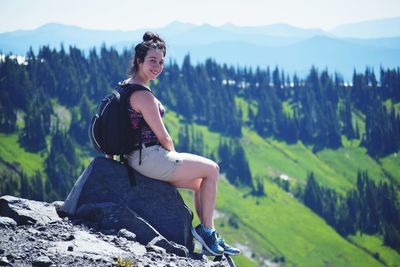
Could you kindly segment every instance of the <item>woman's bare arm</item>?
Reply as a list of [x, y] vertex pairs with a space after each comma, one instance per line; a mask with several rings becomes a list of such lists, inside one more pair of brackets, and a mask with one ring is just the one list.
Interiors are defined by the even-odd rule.
[[145, 91], [138, 91], [133, 93], [130, 99], [130, 103], [133, 108], [138, 112], [142, 114], [146, 122], [155, 134], [161, 145], [165, 148], [170, 151], [175, 151], [174, 145], [172, 139], [169, 134], [163, 122], [159, 111], [158, 102], [156, 98], [149, 92]]

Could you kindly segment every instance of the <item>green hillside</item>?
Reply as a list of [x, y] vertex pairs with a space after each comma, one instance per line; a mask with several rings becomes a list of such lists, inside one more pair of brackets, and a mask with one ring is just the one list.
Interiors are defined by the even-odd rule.
[[258, 255], [269, 258], [279, 258], [283, 256], [288, 266], [320, 266], [326, 264], [330, 266], [379, 266], [378, 262], [370, 256], [347, 241], [340, 236], [322, 220], [289, 195], [281, 190], [274, 184], [267, 182], [266, 187], [267, 197], [258, 200], [251, 197], [238, 199], [238, 191], [225, 181], [221, 181], [217, 208], [235, 215], [242, 224], [250, 238], [245, 241], [245, 245], [249, 246]]
[[[293, 184], [299, 183], [304, 185], [307, 173], [313, 170], [320, 183], [342, 192], [355, 186], [356, 177], [358, 169], [367, 170], [377, 180], [387, 179], [383, 173], [390, 172], [399, 177], [400, 164], [396, 164], [397, 157], [391, 157], [383, 159], [383, 163], [378, 163], [366, 155], [365, 150], [354, 146], [349, 146], [336, 150], [324, 150], [316, 154], [311, 153], [311, 149], [299, 143], [290, 145], [271, 139], [264, 139], [251, 131], [245, 130], [241, 141], [246, 152], [253, 176], [259, 176], [264, 177], [266, 197], [256, 198], [248, 195], [249, 189], [245, 188], [238, 189], [229, 184], [223, 177], [220, 181], [218, 191], [216, 226], [230, 243], [238, 243], [252, 252], [238, 258], [239, 266], [261, 266], [260, 262], [264, 260], [281, 263], [285, 262], [286, 266], [383, 266], [387, 263], [395, 264], [390, 266], [399, 266], [394, 262], [400, 262], [400, 255], [395, 251], [382, 245], [382, 239], [375, 237], [373, 246], [369, 246], [368, 250], [364, 249], [365, 242], [360, 239], [353, 238], [349, 241], [342, 237], [323, 220], [286, 192], [271, 182], [270, 178], [285, 174], [289, 176]], [[210, 149], [216, 149], [220, 138], [219, 134], [210, 132], [201, 126], [195, 126], [202, 130], [208, 145]], [[177, 119], [170, 111], [165, 120], [175, 138], [178, 123]], [[193, 207], [190, 193], [182, 189], [186, 202]], [[378, 253], [381, 261], [372, 257]]]
[[[277, 67], [253, 70], [220, 65], [210, 58], [203, 64], [192, 65], [188, 54], [181, 67], [175, 62], [164, 66], [164, 75], [150, 85], [154, 93], [167, 109], [165, 123], [180, 151], [197, 153], [215, 159], [222, 171], [219, 184], [215, 226], [227, 241], [241, 248], [244, 254], [235, 258], [239, 267], [262, 266], [400, 266], [400, 232], [397, 225], [400, 221], [400, 110], [400, 70], [380, 70], [380, 82], [368, 67], [364, 73], [353, 73], [352, 86], [347, 86], [339, 76], [312, 67], [307, 77], [290, 77]], [[74, 46], [60, 52], [45, 46], [34, 56], [28, 56], [24, 65], [7, 56], [0, 63], [0, 192], [45, 201], [59, 200], [66, 197], [75, 180], [96, 154], [88, 141], [87, 134], [88, 124], [100, 100], [120, 81], [127, 68], [128, 50], [120, 54], [112, 48], [102, 47], [100, 54], [93, 50], [87, 56]], [[192, 208], [191, 192], [181, 190], [183, 197]]]
[[400, 255], [388, 247], [383, 246], [380, 238], [376, 236], [371, 236], [363, 234], [358, 234], [350, 237], [350, 241], [355, 243], [361, 248], [371, 254], [382, 259], [383, 263], [390, 267], [395, 266], [399, 266], [400, 259]]
[[[237, 188], [231, 185], [222, 175], [219, 183], [216, 219], [216, 228], [220, 231], [227, 241], [240, 247], [244, 251], [243, 255], [236, 257], [237, 266], [262, 266], [262, 262], [276, 263], [289, 266], [399, 266], [400, 256], [395, 250], [382, 246], [382, 238], [375, 236], [354, 236], [347, 240], [341, 236], [322, 219], [288, 193], [287, 193], [270, 180], [283, 174], [289, 177], [291, 185], [304, 185], [308, 171], [313, 171], [321, 184], [342, 192], [354, 187], [358, 169], [367, 170], [375, 180], [384, 180], [392, 177], [399, 181], [400, 177], [400, 158], [396, 155], [387, 156], [378, 162], [367, 156], [364, 149], [351, 144], [337, 150], [326, 149], [314, 154], [311, 149], [301, 143], [291, 145], [272, 139], [264, 139], [252, 131], [244, 129], [241, 141], [246, 153], [253, 176], [263, 177], [266, 197], [255, 197], [248, 194], [250, 189], [245, 187]], [[17, 163], [26, 174], [31, 175], [36, 171], [43, 172], [44, 154], [30, 153], [23, 150], [18, 143], [16, 134], [9, 135], [0, 134], [0, 157], [3, 162]], [[191, 125], [204, 135], [206, 150], [212, 152], [217, 150], [221, 134], [209, 131], [205, 126]], [[185, 122], [172, 112], [168, 112], [165, 120], [167, 126], [176, 141], [179, 129]], [[194, 211], [190, 192], [182, 190], [182, 195]], [[84, 163], [88, 163], [88, 158], [82, 158]]]
[[26, 152], [23, 148], [21, 148], [18, 142], [18, 136], [15, 134], [8, 135], [6, 134], [0, 133], [0, 159], [12, 165], [20, 166], [25, 173], [30, 176], [34, 174], [36, 170], [37, 171], [43, 172], [44, 166], [44, 159], [43, 155], [35, 153]]

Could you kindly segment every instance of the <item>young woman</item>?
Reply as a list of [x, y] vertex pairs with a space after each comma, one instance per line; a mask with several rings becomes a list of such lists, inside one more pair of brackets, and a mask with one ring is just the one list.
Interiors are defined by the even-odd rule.
[[224, 253], [235, 255], [240, 254], [239, 250], [229, 246], [218, 236], [213, 224], [213, 214], [215, 206], [219, 168], [217, 164], [211, 160], [200, 156], [187, 153], [179, 153], [175, 151], [173, 142], [163, 122], [164, 108], [160, 102], [151, 92], [149, 85], [149, 80], [154, 80], [162, 73], [164, 66], [164, 58], [166, 54], [166, 46], [164, 40], [154, 33], [146, 32], [143, 37], [143, 41], [136, 45], [129, 73], [129, 78], [123, 83], [137, 84], [148, 89], [134, 92], [129, 98], [130, 106], [129, 111], [132, 127], [136, 128], [140, 127], [142, 144], [141, 149], [132, 151], [127, 157], [130, 165], [144, 176], [165, 181], [178, 188], [185, 188], [194, 190], [194, 201], [196, 212], [202, 223], [192, 229], [193, 236], [203, 245], [203, 249], [213, 255], [220, 255]]

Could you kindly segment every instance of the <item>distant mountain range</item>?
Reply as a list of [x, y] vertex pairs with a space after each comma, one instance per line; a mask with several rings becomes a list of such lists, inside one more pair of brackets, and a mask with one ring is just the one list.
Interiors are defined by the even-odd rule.
[[140, 40], [146, 30], [158, 31], [166, 40], [168, 45], [168, 57], [180, 64], [184, 56], [190, 53], [192, 63], [201, 63], [207, 58], [212, 58], [221, 63], [225, 63], [229, 65], [266, 68], [266, 66], [282, 68], [288, 74], [296, 73], [300, 76], [307, 74], [312, 65], [322, 69], [326, 68], [331, 72], [339, 72], [347, 80], [351, 79], [353, 70], [364, 71], [367, 66], [373, 67], [376, 71], [382, 66], [386, 68], [399, 68], [400, 50], [400, 17], [342, 25], [328, 32], [318, 29], [303, 29], [284, 24], [275, 24], [266, 26], [248, 27], [243, 27], [227, 24], [217, 27], [208, 24], [198, 25], [178, 22], [174, 22], [162, 28], [156, 29], [142, 29], [131, 31], [90, 30], [74, 26], [51, 23], [33, 30], [20, 30], [0, 34], [0, 52], [4, 54], [9, 53], [24, 55], [31, 46], [36, 51], [40, 46], [47, 45], [59, 49], [61, 44], [66, 48], [71, 45], [78, 47], [86, 51], [95, 47], [99, 47], [103, 44], [114, 47], [118, 50], [129, 49]]

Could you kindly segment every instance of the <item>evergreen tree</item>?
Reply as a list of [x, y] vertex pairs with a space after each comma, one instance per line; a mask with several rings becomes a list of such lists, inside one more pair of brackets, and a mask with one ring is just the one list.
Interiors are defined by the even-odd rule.
[[397, 89], [400, 88], [400, 68], [393, 69], [389, 69], [385, 70], [386, 69], [381, 68], [380, 73], [380, 82], [381, 86], [380, 86], [379, 90], [382, 96], [382, 99], [392, 99], [394, 103], [395, 102], [399, 102], [400, 100], [400, 91]]
[[[336, 221], [335, 228], [338, 232], [340, 234], [343, 236], [347, 236], [348, 235], [353, 234], [356, 232], [356, 228], [355, 219], [352, 219], [352, 215], [350, 209], [351, 198], [349, 196], [346, 200], [346, 198], [341, 198], [338, 202], [338, 206], [336, 216]], [[354, 211], [353, 215], [357, 213], [355, 212]]]
[[264, 188], [264, 182], [262, 178], [260, 177], [256, 177], [254, 183], [252, 185], [252, 195], [256, 196], [261, 197], [266, 195]]
[[[27, 104], [28, 106], [28, 101], [32, 95], [32, 84], [27, 73], [25, 65], [19, 65], [16, 59], [12, 59], [7, 55], [0, 63], [0, 95], [2, 99], [2, 104], [18, 109], [26, 110]], [[3, 104], [3, 97], [11, 104], [7, 104], [5, 100]]]
[[322, 215], [322, 208], [323, 210], [322, 203], [321, 190], [315, 179], [314, 173], [312, 172], [307, 175], [307, 181], [306, 186], [304, 192], [304, 204], [311, 209], [316, 213], [320, 215]]
[[[252, 177], [246, 156], [245, 157], [245, 152], [240, 144], [235, 144], [232, 150], [231, 167], [229, 172], [230, 176], [234, 178], [234, 184], [238, 180], [239, 184], [252, 187], [253, 186], [252, 181]], [[236, 177], [238, 178], [236, 180], [235, 177]]]
[[384, 243], [384, 244], [389, 246], [393, 248], [398, 252], [400, 252], [400, 233], [399, 229], [395, 225], [389, 224], [387, 225], [385, 225], [383, 233]]
[[366, 118], [365, 135], [363, 139], [362, 145], [366, 147], [369, 154], [374, 157], [381, 157], [397, 151], [400, 147], [400, 143], [398, 139], [393, 138], [400, 136], [399, 118], [396, 116], [394, 111], [388, 113], [385, 106], [380, 103], [376, 101], [371, 108], [369, 108], [366, 114]]
[[280, 72], [278, 67], [276, 66], [272, 74], [272, 79], [274, 87], [273, 87], [277, 93], [277, 97], [278, 96], [281, 98], [279, 99], [283, 99], [283, 86], [284, 80], [281, 79], [281, 77]]
[[46, 137], [50, 130], [50, 116], [52, 113], [52, 106], [45, 98], [42, 91], [38, 90], [38, 91], [32, 98], [28, 106], [27, 112], [24, 119], [25, 121], [25, 125], [22, 131], [19, 136], [19, 141], [21, 145], [29, 151], [36, 152], [45, 149], [47, 145], [46, 142]]
[[30, 193], [30, 197], [28, 198], [39, 201], [43, 201], [45, 200], [45, 196], [43, 182], [42, 176], [40, 172], [38, 171], [36, 171], [34, 175], [31, 177], [30, 178], [32, 182], [32, 190]]
[[354, 129], [353, 126], [352, 112], [351, 107], [351, 102], [350, 95], [347, 93], [343, 100], [343, 105], [339, 112], [340, 112], [341, 122], [342, 128], [341, 126], [341, 131], [348, 139], [352, 139], [356, 138], [356, 134]]
[[53, 192], [53, 197], [56, 197], [58, 199], [64, 199], [71, 188], [73, 183], [78, 176], [78, 172], [80, 167], [80, 163], [74, 148], [75, 147], [69, 135], [66, 134], [57, 129], [52, 137], [50, 153], [45, 161], [45, 171], [47, 175], [50, 182], [51, 188]]
[[21, 178], [19, 172], [18, 174], [15, 170], [4, 168], [0, 168], [0, 195], [12, 195], [16, 196], [20, 195], [20, 182]]
[[3, 90], [1, 90], [0, 93], [0, 132], [7, 133], [11, 133], [15, 131], [16, 130], [16, 126], [17, 116], [16, 111], [12, 105], [10, 100], [9, 99], [8, 95], [4, 94], [3, 96]]
[[354, 70], [353, 77], [353, 86], [351, 90], [351, 97], [354, 104], [358, 109], [365, 113], [366, 112], [368, 107], [371, 103], [377, 97], [374, 97], [374, 91], [370, 90], [369, 86], [368, 85], [368, 78], [364, 76], [366, 75], [361, 74], [357, 74]]
[[189, 151], [190, 141], [188, 125], [183, 126], [185, 127], [180, 127], [179, 130], [178, 135], [177, 150], [182, 151], [188, 152]]
[[248, 186], [254, 188], [252, 177], [248, 163], [243, 148], [238, 143], [234, 141], [226, 142], [221, 140], [218, 148], [219, 164], [221, 172], [225, 173], [227, 178], [229, 182], [237, 186], [243, 185]]
[[91, 116], [93, 116], [95, 112], [92, 104], [88, 97], [84, 93], [80, 100], [77, 108], [72, 110], [71, 125], [69, 131], [72, 137], [76, 140], [78, 144], [82, 145], [82, 146], [88, 143], [88, 136], [87, 131], [88, 133], [89, 124], [91, 120]]
[[19, 141], [22, 147], [31, 152], [37, 152], [46, 148], [46, 135], [45, 130], [43, 124], [43, 114], [42, 114], [36, 110], [31, 110], [33, 111], [25, 116], [25, 125], [19, 137]]
[[219, 140], [218, 151], [218, 164], [222, 173], [226, 172], [226, 171], [229, 167], [229, 162], [231, 154], [230, 151], [228, 144], [225, 140]]
[[40, 48], [37, 56], [33, 53], [32, 48], [28, 51], [27, 56], [27, 70], [29, 74], [30, 79], [34, 88], [43, 88], [45, 94], [51, 97], [57, 97], [57, 88], [58, 86], [55, 74], [56, 69], [53, 69], [52, 65], [55, 51], [51, 52], [48, 46], [43, 46], [45, 47]]

